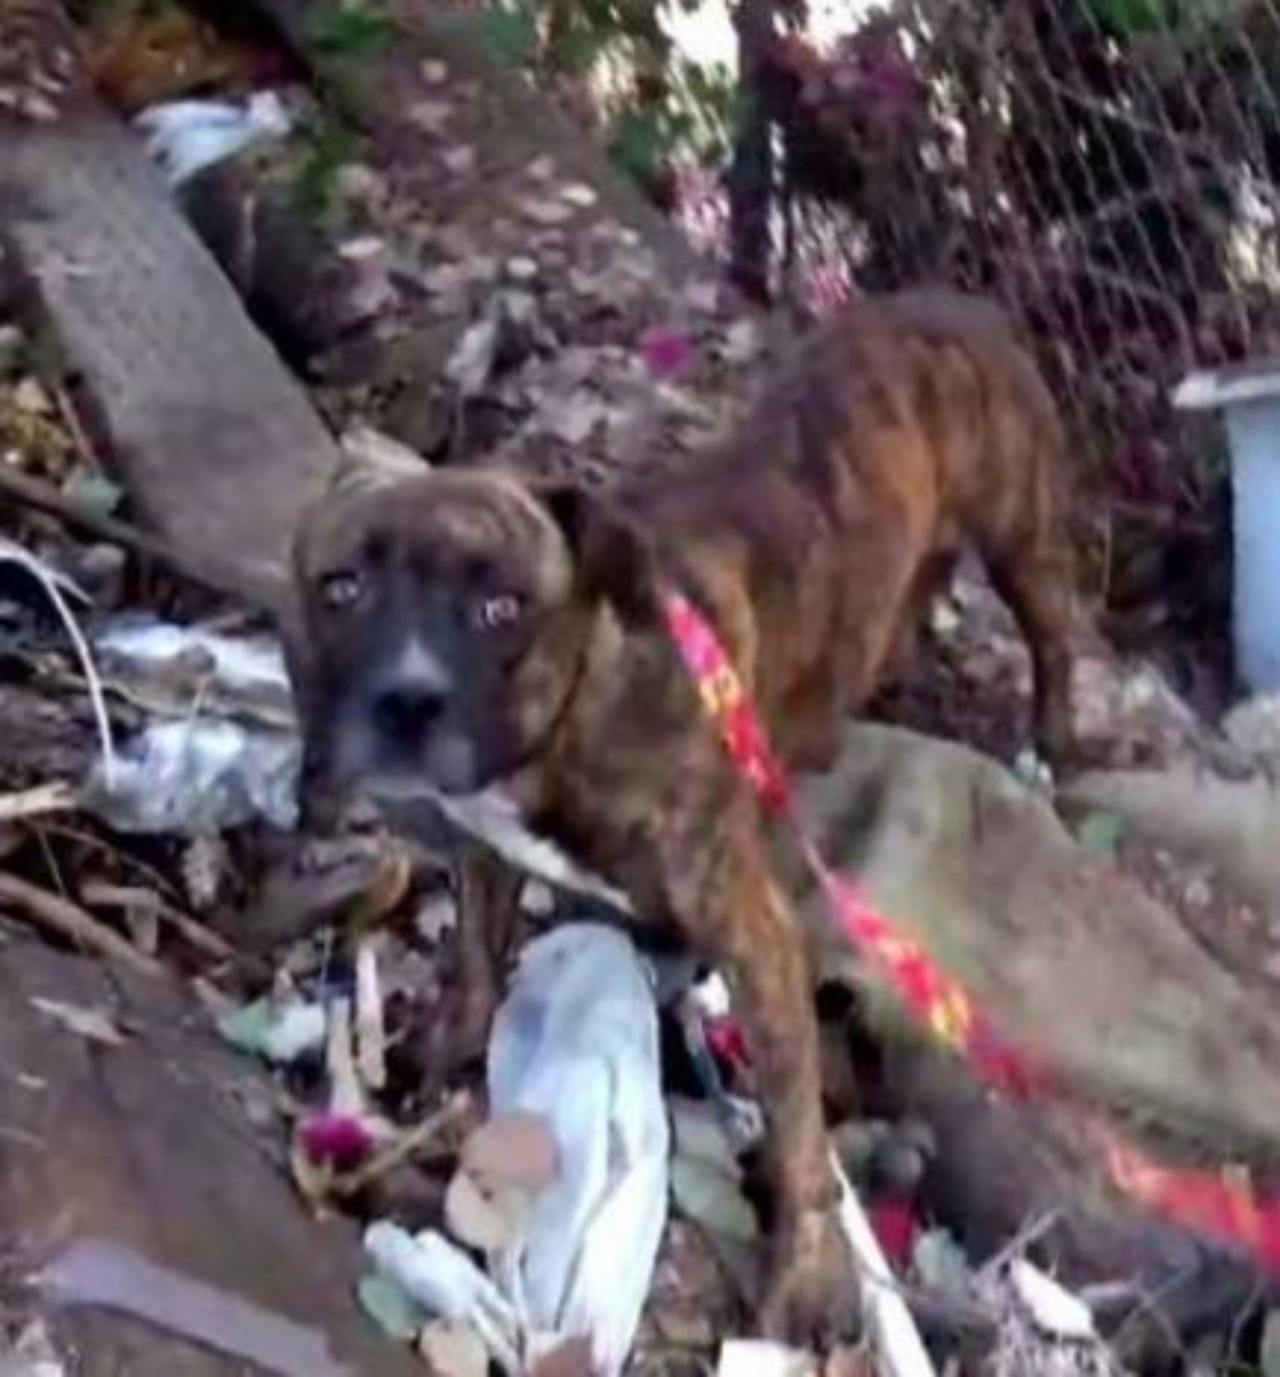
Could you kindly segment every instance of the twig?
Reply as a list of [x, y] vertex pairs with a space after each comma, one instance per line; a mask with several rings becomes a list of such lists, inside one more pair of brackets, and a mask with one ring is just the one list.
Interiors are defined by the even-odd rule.
[[365, 1086], [374, 1091], [384, 1089], [386, 1081], [386, 1036], [378, 967], [377, 937], [368, 937], [358, 944], [355, 962], [355, 1018], [354, 1025], [357, 1069]]
[[878, 1358], [886, 1377], [936, 1377], [936, 1371], [928, 1355], [905, 1300], [858, 1197], [834, 1154], [832, 1163], [841, 1187], [840, 1219], [859, 1266], [863, 1282], [863, 1297]]
[[342, 1196], [352, 1195], [411, 1159], [440, 1136], [442, 1132], [461, 1117], [470, 1104], [470, 1096], [460, 1091], [432, 1114], [399, 1137], [386, 1148], [353, 1171], [332, 1183], [331, 1193]]
[[168, 973], [163, 964], [142, 952], [111, 928], [99, 922], [76, 904], [40, 889], [11, 874], [0, 873], [0, 903], [14, 904], [36, 925], [54, 932], [93, 953], [127, 966], [138, 974], [151, 978], [166, 978]]
[[97, 453], [86, 432], [76, 408], [66, 388], [62, 386], [55, 386], [53, 390], [53, 398], [60, 420], [70, 437], [81, 462], [94, 471], [100, 471], [101, 467]]
[[239, 601], [259, 602], [265, 607], [269, 601], [261, 591], [252, 592], [211, 570], [198, 567], [180, 551], [164, 540], [118, 519], [92, 510], [68, 497], [49, 483], [21, 472], [8, 465], [0, 465], [0, 492], [30, 508], [41, 511], [90, 536], [121, 547], [143, 558], [164, 566], [187, 580]]
[[124, 886], [90, 881], [81, 888], [81, 897], [86, 904], [93, 906], [129, 908], [150, 908], [158, 919], [168, 924], [192, 946], [217, 960], [238, 961], [238, 953], [225, 939], [167, 902], [157, 893], [139, 886]]
[[[53, 606], [71, 642], [85, 678], [101, 744], [104, 769], [108, 785], [113, 782], [116, 764], [113, 733], [102, 687], [87, 641], [67, 603], [57, 579], [40, 560], [15, 541], [0, 538], [0, 562], [10, 562], [26, 570], [39, 584]], [[0, 475], [9, 471], [0, 465]]]
[[117, 863], [143, 878], [159, 893], [177, 896], [181, 893], [175, 883], [154, 867], [145, 863], [129, 852], [98, 835], [64, 823], [53, 823], [41, 829], [47, 834], [91, 849], [109, 857]]
[[0, 796], [0, 825], [22, 821], [55, 813], [74, 810], [78, 802], [76, 791], [64, 782], [51, 782]]

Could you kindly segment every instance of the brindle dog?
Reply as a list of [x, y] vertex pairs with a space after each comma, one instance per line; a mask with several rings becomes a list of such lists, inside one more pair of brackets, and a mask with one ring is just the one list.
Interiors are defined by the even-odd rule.
[[1054, 511], [1053, 476], [1062, 448], [1056, 410], [1034, 366], [992, 307], [957, 297], [902, 297], [861, 302], [802, 345], [730, 443], [688, 473], [612, 505], [573, 488], [538, 489], [505, 472], [446, 470], [329, 500], [306, 520], [295, 551], [301, 616], [290, 650], [313, 778], [356, 785], [400, 775], [458, 796], [499, 784], [534, 831], [552, 838], [630, 897], [638, 924], [672, 926], [694, 950], [726, 972], [753, 1051], [776, 1190], [772, 1266], [760, 1327], [795, 1341], [830, 1340], [857, 1314], [854, 1268], [836, 1216], [837, 1192], [820, 1111], [818, 1044], [805, 942], [768, 861], [761, 807], [720, 744], [663, 621], [663, 587], [679, 587], [717, 627], [784, 758], [798, 769], [829, 764], [841, 716], [862, 706], [909, 643], [918, 616], [964, 542], [972, 543], [1022, 626], [1035, 663], [1035, 738], [1049, 759], [1061, 759], [1069, 738], [1068, 685], [1076, 617], [1069, 552]]

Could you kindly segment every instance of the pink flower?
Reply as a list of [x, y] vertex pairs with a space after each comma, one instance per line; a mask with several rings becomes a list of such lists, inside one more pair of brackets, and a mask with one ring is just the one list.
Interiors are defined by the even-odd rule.
[[301, 1125], [301, 1141], [308, 1158], [314, 1164], [330, 1163], [338, 1172], [347, 1172], [359, 1165], [370, 1153], [374, 1145], [374, 1137], [366, 1125], [356, 1116], [323, 1112], [312, 1116]]
[[901, 1270], [909, 1266], [920, 1230], [920, 1221], [910, 1201], [898, 1199], [884, 1199], [874, 1202], [868, 1209], [869, 1221], [875, 1234], [891, 1265]]
[[653, 374], [662, 377], [674, 376], [685, 370], [692, 362], [694, 355], [694, 344], [685, 332], [669, 329], [657, 328], [646, 332], [641, 341], [640, 350], [646, 365]]

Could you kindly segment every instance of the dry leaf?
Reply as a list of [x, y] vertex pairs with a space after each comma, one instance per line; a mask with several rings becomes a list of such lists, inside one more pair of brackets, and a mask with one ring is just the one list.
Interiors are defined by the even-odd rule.
[[498, 340], [498, 321], [492, 317], [487, 317], [471, 325], [461, 338], [445, 367], [446, 376], [457, 386], [459, 392], [464, 398], [477, 396], [482, 393], [491, 374], [496, 356]]
[[528, 282], [536, 278], [539, 272], [539, 265], [536, 259], [523, 255], [517, 255], [506, 262], [506, 270], [509, 276], [517, 281]]
[[595, 398], [585, 392], [581, 392], [564, 400], [563, 404], [550, 410], [547, 416], [548, 427], [567, 444], [576, 446], [584, 443], [601, 422], [607, 418], [607, 409]]
[[586, 1336], [575, 1335], [567, 1337], [537, 1356], [530, 1366], [530, 1377], [591, 1377], [593, 1370], [593, 1358], [590, 1340]]
[[558, 1146], [549, 1124], [543, 1116], [521, 1111], [514, 1111], [491, 1119], [477, 1128], [464, 1143], [461, 1152], [461, 1163], [464, 1170], [486, 1191], [509, 1188], [535, 1195], [546, 1189], [557, 1177], [559, 1170]]
[[501, 1252], [514, 1247], [523, 1235], [529, 1209], [528, 1197], [516, 1190], [500, 1190], [488, 1196], [465, 1171], [459, 1171], [452, 1178], [445, 1197], [445, 1217], [448, 1228], [460, 1242], [486, 1253]]
[[465, 175], [474, 170], [477, 161], [475, 149], [469, 145], [460, 145], [446, 151], [442, 156], [442, 160], [447, 170], [457, 175]]
[[453, 113], [453, 105], [444, 101], [425, 100], [414, 103], [406, 113], [408, 120], [417, 128], [431, 135], [441, 134]]
[[197, 912], [207, 912], [217, 903], [230, 870], [230, 861], [225, 842], [220, 837], [202, 836], [192, 840], [183, 851], [181, 866], [184, 888], [189, 902]]
[[577, 207], [586, 208], [594, 205], [598, 199], [598, 195], [590, 186], [578, 183], [564, 187], [561, 192], [561, 198], [570, 205]]
[[556, 911], [556, 896], [550, 887], [540, 880], [528, 879], [524, 884], [520, 898], [520, 905], [523, 912], [534, 917], [548, 918]]
[[16, 410], [33, 415], [49, 416], [54, 414], [54, 404], [47, 391], [39, 381], [33, 378], [28, 377], [22, 379], [13, 389], [9, 396]]
[[440, 892], [426, 897], [418, 909], [413, 925], [421, 937], [433, 945], [438, 945], [447, 934], [457, 927], [457, 903], [455, 898], [447, 892]]
[[423, 1327], [419, 1341], [419, 1350], [433, 1371], [441, 1377], [486, 1377], [489, 1364], [489, 1355], [483, 1339], [471, 1325], [460, 1321], [432, 1320]]
[[521, 208], [526, 217], [540, 225], [552, 227], [561, 225], [572, 219], [576, 208], [561, 202], [528, 199], [521, 203]]
[[29, 1001], [34, 1008], [61, 1024], [68, 1030], [90, 1041], [112, 1046], [123, 1046], [127, 1040], [109, 1012], [102, 1009], [68, 1004], [57, 1000], [40, 997], [34, 997]]

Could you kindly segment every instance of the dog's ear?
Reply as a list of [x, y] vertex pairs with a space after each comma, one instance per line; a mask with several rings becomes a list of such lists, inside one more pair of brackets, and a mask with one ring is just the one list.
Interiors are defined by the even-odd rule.
[[580, 585], [588, 595], [607, 600], [625, 620], [636, 623], [653, 621], [661, 615], [659, 576], [654, 552], [644, 533], [612, 503], [582, 488], [568, 485], [555, 485], [539, 491], [538, 495], [563, 535], [573, 556]]

